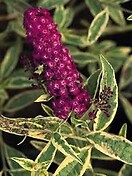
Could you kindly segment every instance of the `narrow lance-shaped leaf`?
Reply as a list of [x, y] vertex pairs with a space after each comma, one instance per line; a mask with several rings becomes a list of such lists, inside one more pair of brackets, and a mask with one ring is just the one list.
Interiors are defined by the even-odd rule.
[[21, 36], [22, 37], [26, 37], [26, 33], [24, 28], [23, 25], [23, 12], [22, 14], [18, 16], [16, 20], [9, 22], [11, 23], [12, 31], [16, 32], [16, 34]]
[[108, 176], [108, 175], [100, 173], [95, 173], [95, 176]]
[[129, 1], [131, 0], [111, 0], [114, 2], [118, 4], [119, 3], [124, 3]]
[[25, 170], [32, 171], [34, 167], [36, 164], [33, 160], [25, 158], [12, 157], [11, 159], [18, 163], [21, 167], [25, 169]]
[[4, 175], [3, 174], [3, 170], [1, 171], [0, 172], [0, 176]]
[[40, 163], [45, 162], [46, 164], [45, 169], [48, 169], [53, 161], [54, 158], [56, 153], [57, 147], [56, 149], [50, 140], [40, 153], [35, 160], [36, 163]]
[[61, 28], [62, 26], [63, 28], [64, 16], [64, 6], [57, 6], [55, 10], [54, 17], [54, 22], [59, 25], [57, 26]]
[[117, 160], [124, 162], [124, 163], [132, 165], [132, 142], [121, 136], [119, 136], [111, 134], [104, 132], [92, 132], [87, 135], [88, 139], [91, 144], [94, 144], [95, 148], [105, 154]]
[[106, 176], [117, 176], [117, 172], [111, 170], [99, 168], [95, 168], [94, 170], [97, 174], [98, 173], [106, 174]]
[[43, 148], [47, 145], [47, 143], [43, 141], [31, 140], [30, 142], [32, 145], [34, 147], [38, 150], [40, 151], [44, 149]]
[[90, 176], [94, 175], [92, 173], [92, 168], [90, 163], [91, 149], [90, 147], [86, 147], [88, 148], [83, 148], [78, 156], [82, 161], [83, 163], [83, 165], [79, 165], [81, 164], [79, 163], [73, 158], [69, 156], [66, 157], [59, 166], [53, 175], [54, 176], [67, 176], [71, 175], [78, 176], [83, 176], [83, 175], [87, 169], [88, 173], [89, 176]]
[[63, 28], [66, 28], [72, 23], [74, 15], [74, 11], [70, 6], [66, 8], [65, 11], [64, 16], [65, 14], [64, 18], [64, 21]]
[[57, 24], [60, 29], [63, 28], [67, 28], [65, 27], [69, 26], [72, 21], [73, 17], [73, 10], [70, 8], [66, 8], [65, 10], [64, 6], [57, 6], [54, 14], [54, 22]]
[[124, 164], [120, 170], [118, 174], [118, 176], [128, 176], [132, 175], [132, 166], [130, 165]]
[[8, 99], [8, 95], [6, 91], [4, 89], [0, 89], [0, 103], [1, 101], [1, 100], [5, 100]]
[[132, 73], [132, 56], [130, 56], [126, 61], [123, 67], [121, 74], [119, 86], [120, 90], [125, 88], [127, 86], [131, 84], [132, 82], [132, 75], [131, 77]]
[[[53, 132], [57, 130], [58, 126], [62, 121], [62, 120], [56, 117], [48, 117], [38, 116], [34, 118], [8, 118], [1, 115], [0, 116], [0, 130], [4, 131], [5, 132], [17, 135], [24, 136], [29, 136], [34, 138], [48, 141], [50, 140], [53, 133]], [[61, 131], [62, 135], [69, 138], [73, 136], [74, 136], [74, 134], [72, 129], [68, 123], [66, 123], [61, 126]]]
[[128, 52], [129, 53], [131, 49], [130, 48], [120, 47], [114, 47], [110, 49], [108, 49], [110, 50], [105, 53], [106, 58], [108, 58], [108, 60], [114, 69], [116, 73], [121, 67], [122, 67], [128, 56]]
[[26, 169], [20, 168], [22, 169], [10, 170], [8, 171], [11, 176], [19, 176], [17, 175], [26, 176], [31, 176], [31, 175], [30, 171], [24, 170]]
[[6, 54], [0, 66], [0, 77], [1, 81], [2, 79], [7, 77], [14, 69], [17, 64], [19, 57], [19, 55], [21, 51], [21, 42], [19, 39], [13, 46], [8, 49]]
[[93, 54], [87, 52], [83, 53], [85, 52], [73, 52], [71, 53], [73, 57], [75, 62], [79, 64], [86, 65], [89, 63], [96, 63], [98, 60], [97, 56], [96, 56]]
[[120, 97], [119, 97], [124, 108], [124, 110], [131, 124], [132, 122], [132, 105], [124, 96], [120, 94]]
[[126, 19], [130, 21], [132, 20], [132, 15], [131, 15]]
[[47, 0], [39, 0], [37, 4], [37, 6], [51, 9], [57, 6], [64, 5], [70, 1], [68, 0], [62, 0], [64, 1], [60, 0], [49, 0], [51, 1]]
[[20, 166], [15, 162], [11, 159], [11, 158], [15, 156], [16, 157], [22, 158], [26, 158], [26, 156], [21, 152], [17, 150], [16, 149], [9, 146], [5, 144], [4, 143], [5, 153], [6, 160], [9, 166], [12, 170], [16, 169], [20, 169]]
[[49, 94], [43, 94], [39, 96], [35, 101], [36, 102], [45, 102], [49, 101], [52, 97], [49, 97]]
[[18, 76], [20, 75], [16, 76], [12, 76], [7, 78], [4, 82], [5, 83], [3, 83], [6, 88], [11, 89], [21, 89], [29, 87], [31, 87], [31, 85], [33, 82], [28, 80], [28, 78], [24, 76]]
[[113, 4], [111, 5], [106, 6], [108, 7], [110, 17], [115, 21], [113, 22], [115, 22], [120, 25], [123, 26], [121, 25], [125, 25], [126, 21], [125, 23], [125, 19], [123, 13], [119, 4], [114, 3], [114, 6]]
[[52, 116], [53, 116], [53, 110], [48, 106], [44, 104], [41, 104], [42, 108], [47, 115]]
[[86, 81], [84, 84], [84, 86], [86, 86], [92, 98], [96, 98], [95, 97], [97, 93], [98, 88], [101, 75], [101, 70], [100, 69], [96, 71], [92, 74], [90, 76]]
[[126, 139], [127, 133], [127, 125], [128, 124], [124, 123], [121, 128], [119, 132], [119, 135], [125, 137]]
[[8, 112], [14, 112], [26, 107], [32, 104], [35, 100], [37, 98], [41, 95], [43, 91], [41, 90], [30, 90], [23, 92], [16, 95], [10, 99], [6, 105], [5, 104], [4, 110]]
[[22, 15], [26, 9], [31, 7], [31, 5], [26, 2], [22, 0], [17, 1], [19, 0], [12, 0], [14, 1], [10, 0], [12, 1], [4, 0], [4, 1], [8, 6], [13, 8], [16, 12], [21, 14]]
[[105, 113], [100, 110], [97, 112], [94, 125], [94, 130], [103, 130], [105, 129], [110, 125], [114, 118], [117, 110], [118, 104], [118, 89], [115, 77], [115, 75], [114, 71], [112, 67], [106, 59], [102, 56], [99, 58], [101, 59], [102, 69], [102, 76], [100, 84], [100, 88], [99, 93], [101, 93], [104, 89], [105, 86], [110, 88], [110, 89], [113, 93], [111, 98], [110, 98], [109, 102], [111, 106], [108, 110], [109, 110], [109, 117], [107, 117]]
[[92, 150], [91, 157], [92, 159], [105, 160], [116, 160], [113, 158], [109, 157], [109, 156], [104, 154], [98, 150], [94, 148]]
[[65, 31], [63, 31], [62, 36], [62, 40], [64, 43], [76, 46], [85, 47], [87, 46], [87, 44], [85, 40], [86, 37], [85, 36], [81, 36], [81, 37], [72, 33]]
[[102, 11], [102, 7], [101, 2], [100, 2], [97, 0], [85, 0], [85, 2], [88, 7], [90, 11], [94, 16], [101, 12]]
[[108, 13], [108, 9], [107, 8], [105, 9], [96, 16], [92, 22], [89, 28], [88, 33], [88, 37], [87, 41], [89, 45], [90, 45], [97, 41], [98, 39], [104, 31], [108, 22], [109, 17]]
[[82, 164], [82, 163], [81, 159], [77, 156], [77, 152], [76, 154], [75, 152], [65, 139], [57, 132], [56, 131], [53, 135], [52, 142], [55, 147], [62, 153], [66, 156], [69, 156], [73, 158], [78, 162]]

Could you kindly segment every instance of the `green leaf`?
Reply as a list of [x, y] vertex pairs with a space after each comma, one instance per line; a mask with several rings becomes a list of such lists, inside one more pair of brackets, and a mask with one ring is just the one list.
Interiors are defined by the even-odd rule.
[[123, 89], [127, 86], [132, 83], [132, 75], [131, 77], [132, 73], [132, 56], [130, 56], [126, 61], [122, 70], [120, 80], [119, 86], [120, 90]]
[[92, 150], [91, 157], [92, 159], [103, 160], [114, 160], [114, 159], [106, 155], [99, 151], [94, 148]]
[[132, 166], [130, 165], [124, 164], [122, 168], [120, 170], [118, 174], [118, 176], [128, 176], [132, 175]]
[[54, 17], [54, 22], [59, 25], [57, 26], [60, 28], [65, 28], [69, 26], [73, 19], [73, 10], [70, 8], [66, 8], [65, 10], [64, 6], [57, 6], [55, 10]]
[[7, 36], [11, 30], [11, 26], [9, 22], [6, 28], [3, 32], [0, 32], [0, 41], [4, 40]]
[[54, 23], [55, 21], [56, 25], [57, 23], [59, 28], [63, 27], [64, 21], [65, 20], [64, 17], [65, 19], [64, 14], [64, 6], [57, 6], [55, 10], [54, 17]]
[[85, 2], [88, 7], [90, 11], [93, 15], [94, 16], [95, 16], [102, 11], [102, 7], [101, 3], [97, 0], [85, 0]]
[[23, 92], [16, 95], [10, 99], [7, 103], [4, 108], [4, 111], [9, 112], [14, 112], [24, 108], [30, 105], [34, 102], [36, 98], [40, 96], [42, 93], [42, 91], [40, 90], [29, 90], [24, 92]]
[[48, 106], [44, 104], [41, 104], [42, 108], [47, 115], [52, 116], [53, 116], [53, 110]]
[[0, 89], [0, 101], [3, 100], [7, 100], [8, 99], [8, 95], [6, 91], [4, 89]]
[[26, 37], [26, 33], [24, 28], [23, 25], [23, 16], [19, 15], [17, 19], [14, 21], [10, 22], [11, 24], [12, 31], [16, 32], [16, 33], [22, 37], [26, 38], [24, 37]]
[[10, 158], [15, 161], [17, 163], [23, 168], [26, 170], [31, 171], [32, 171], [36, 164], [33, 160], [25, 158], [14, 157]]
[[105, 53], [106, 58], [108, 58], [108, 60], [116, 72], [120, 69], [126, 60], [127, 60], [129, 52], [131, 52], [131, 49], [130, 48], [120, 47], [114, 47], [112, 48], [108, 51]]
[[43, 94], [39, 96], [35, 101], [36, 102], [45, 102], [49, 101], [52, 97], [49, 96], [49, 94]]
[[62, 153], [66, 156], [69, 156], [74, 159], [78, 162], [82, 164], [82, 163], [81, 159], [77, 156], [77, 152], [76, 154], [75, 152], [72, 148], [67, 142], [59, 133], [55, 132], [53, 135], [53, 137], [52, 142], [55, 147]]
[[84, 86], [86, 86], [91, 97], [91, 98], [95, 98], [96, 94], [98, 90], [99, 83], [101, 74], [101, 70], [98, 70], [96, 71], [92, 74], [91, 74], [89, 78], [85, 81]]
[[5, 154], [6, 160], [10, 168], [10, 169], [14, 170], [15, 169], [20, 169], [20, 167], [17, 163], [12, 160], [10, 159], [15, 156], [16, 157], [22, 158], [26, 158], [24, 154], [21, 152], [17, 150], [16, 149], [9, 146], [5, 144], [4, 143]]
[[0, 172], [0, 176], [2, 176], [4, 171], [2, 169]]
[[110, 16], [114, 21], [115, 22], [120, 25], [122, 26], [123, 25], [124, 26], [126, 24], [125, 19], [123, 13], [119, 4], [114, 3], [114, 5], [112, 4], [113, 5], [109, 5], [107, 6], [109, 11]]
[[31, 176], [49, 176], [49, 174], [47, 170], [45, 170], [43, 165], [41, 163], [41, 167], [39, 168], [37, 169], [39, 170], [33, 171], [31, 172]]
[[88, 139], [91, 144], [94, 144], [94, 147], [101, 152], [117, 160], [124, 162], [124, 163], [132, 165], [132, 142], [121, 136], [116, 136], [118, 135], [111, 134], [104, 132], [92, 132], [87, 135]]
[[124, 3], [129, 1], [131, 0], [112, 0], [113, 2], [118, 3]]
[[131, 124], [132, 122], [132, 105], [124, 96], [120, 94], [120, 96], [119, 97], [124, 108], [124, 110]]
[[95, 173], [95, 176], [107, 176], [107, 175], [100, 173]]
[[128, 124], [124, 123], [121, 128], [119, 132], [119, 135], [125, 137], [126, 139], [127, 133], [127, 125]]
[[[0, 116], [0, 130], [5, 131], [5, 132], [17, 135], [25, 136], [29, 136], [33, 138], [40, 139], [45, 141], [49, 141], [50, 140], [53, 133], [57, 130], [60, 123], [62, 123], [63, 120], [60, 119], [56, 117], [48, 117], [38, 116], [34, 118], [8, 118], [1, 115]], [[66, 122], [62, 124], [60, 129], [62, 136], [64, 136], [66, 138], [73, 138], [75, 135], [72, 128], [69, 123], [66, 123]]]
[[[43, 149], [46, 145], [46, 143], [44, 142], [32, 140], [31, 143], [36, 149], [40, 151], [43, 150]], [[59, 165], [63, 160], [65, 157], [61, 152], [57, 151], [56, 150], [56, 154], [55, 154], [53, 162]]]
[[11, 158], [15, 156], [16, 157], [20, 157], [24, 158], [22, 157], [26, 158], [23, 153], [17, 150], [16, 149], [9, 146], [5, 144], [4, 143], [4, 148], [6, 160], [10, 168], [10, 170], [8, 172], [12, 175], [10, 176], [14, 175], [12, 176], [18, 176], [19, 174], [23, 176], [30, 176], [30, 172], [25, 170], [21, 168], [19, 164], [13, 161]]
[[114, 171], [106, 169], [98, 168], [94, 168], [94, 170], [97, 174], [98, 173], [106, 174], [106, 176], [117, 176], [117, 173]]
[[5, 85], [5, 88], [12, 89], [21, 89], [31, 87], [31, 85], [33, 82], [34, 81], [30, 81], [27, 77], [21, 76], [17, 75], [19, 76], [15, 76], [11, 77], [13, 76], [7, 78], [4, 82], [3, 84]]
[[78, 64], [82, 64], [83, 65], [97, 62], [98, 60], [97, 56], [94, 55], [94, 54], [86, 52], [85, 53], [83, 52], [72, 52], [72, 57], [73, 55], [74, 61]]
[[64, 12], [66, 13], [64, 13], [65, 17], [64, 15], [64, 21], [63, 28], [67, 28], [72, 22], [74, 17], [74, 10], [72, 8], [68, 7], [67, 7]]
[[131, 15], [126, 19], [130, 21], [132, 20], [132, 15]]
[[109, 19], [108, 11], [107, 8], [105, 9], [96, 15], [89, 28], [88, 33], [88, 37], [87, 41], [89, 45], [90, 45], [96, 42], [100, 36], [101, 36], [105, 29]]
[[47, 143], [43, 141], [31, 140], [30, 142], [37, 150], [42, 151], [44, 147], [45, 147]]
[[109, 111], [110, 115], [109, 117], [105, 117], [107, 116], [100, 110], [97, 112], [94, 125], [94, 130], [103, 130], [105, 129], [110, 125], [114, 118], [117, 110], [118, 104], [118, 89], [115, 77], [115, 75], [114, 71], [112, 67], [106, 59], [102, 56], [99, 58], [101, 59], [102, 69], [102, 76], [100, 84], [100, 88], [99, 92], [101, 93], [105, 86], [110, 87], [111, 91], [113, 91], [113, 93], [112, 97], [111, 97], [109, 102], [111, 105], [111, 107]]
[[79, 119], [75, 118], [77, 117], [71, 116], [71, 122], [74, 126], [75, 124], [75, 128], [79, 126], [83, 128], [86, 128], [87, 130], [88, 126], [88, 122], [91, 122], [87, 120], [88, 121], [86, 121]]
[[73, 158], [69, 156], [67, 156], [59, 166], [53, 175], [54, 176], [67, 176], [71, 175], [76, 176], [83, 176], [83, 175], [87, 169], [89, 172], [88, 176], [89, 175], [90, 176], [93, 174], [91, 174], [92, 172], [92, 168], [90, 162], [91, 148], [83, 148], [78, 156], [82, 161], [83, 163], [83, 165], [79, 165], [81, 164], [79, 163]]
[[20, 175], [25, 176], [31, 176], [31, 173], [28, 171], [21, 168], [22, 169], [18, 169], [14, 170], [15, 169], [11, 170], [8, 171], [11, 176], [16, 176]]
[[13, 0], [9, 1], [7, 0], [3, 0], [6, 4], [18, 13], [20, 13], [22, 15], [26, 9], [30, 8], [32, 6], [26, 2], [22, 0], [17, 1], [19, 0]]
[[45, 147], [44, 147], [35, 160], [36, 163], [40, 163], [45, 162], [46, 164], [45, 169], [47, 170], [50, 166], [53, 161], [54, 158], [56, 153], [57, 147], [56, 149], [50, 140]]
[[85, 39], [86, 37], [85, 36], [81, 36], [81, 38], [79, 35], [73, 34], [69, 32], [63, 32], [62, 35], [62, 40], [64, 43], [76, 46], [85, 47], [86, 45]]
[[42, 7], [50, 9], [55, 8], [53, 7], [64, 5], [70, 1], [68, 0], [62, 0], [64, 1], [60, 0], [39, 0], [37, 4], [38, 7]]
[[13, 71], [17, 64], [19, 57], [20, 51], [21, 53], [21, 42], [19, 39], [15, 44], [8, 49], [6, 54], [2, 62], [1, 61], [0, 70], [0, 80], [4, 79], [5, 78], [10, 75], [11, 72]]

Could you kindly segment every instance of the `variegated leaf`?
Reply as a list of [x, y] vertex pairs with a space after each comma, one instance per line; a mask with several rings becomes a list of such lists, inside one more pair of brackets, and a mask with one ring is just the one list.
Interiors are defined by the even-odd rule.
[[118, 176], [131, 176], [132, 174], [132, 166], [130, 165], [124, 164], [120, 170], [118, 174]]
[[105, 117], [107, 116], [100, 110], [97, 112], [94, 125], [94, 129], [95, 131], [98, 130], [103, 130], [105, 129], [110, 125], [114, 118], [117, 110], [118, 104], [118, 89], [115, 77], [115, 74], [113, 69], [109, 62], [102, 56], [99, 58], [101, 59], [102, 69], [102, 77], [100, 83], [100, 88], [99, 92], [101, 93], [105, 86], [110, 88], [113, 93], [112, 97], [110, 98], [109, 102], [111, 105], [111, 109], [110, 107], [109, 112], [110, 116], [109, 117]]
[[50, 140], [45, 147], [44, 147], [35, 160], [36, 163], [40, 163], [45, 162], [48, 164], [45, 166], [45, 169], [48, 169], [51, 163], [52, 163], [56, 153], [57, 147], [56, 149]]
[[47, 0], [39, 0], [37, 4], [38, 7], [42, 7], [46, 8], [51, 9], [59, 5], [60, 7], [60, 5], [64, 5], [70, 1], [68, 0], [62, 0], [64, 1], [60, 0], [49, 0], [51, 1]]
[[121, 128], [119, 132], [119, 135], [125, 137], [126, 139], [127, 133], [127, 125], [128, 124], [124, 123]]
[[36, 164], [33, 160], [25, 158], [12, 157], [11, 159], [18, 163], [21, 167], [25, 169], [25, 170], [32, 171]]
[[104, 31], [108, 22], [109, 17], [108, 10], [107, 8], [105, 9], [96, 15], [89, 28], [88, 33], [88, 40], [87, 38], [88, 45], [90, 45], [97, 41], [98, 39]]
[[76, 154], [75, 152], [65, 139], [57, 132], [56, 131], [53, 135], [52, 142], [55, 147], [62, 153], [66, 156], [69, 156], [74, 159], [78, 162], [82, 164], [82, 163], [81, 159], [77, 156], [77, 152]]
[[[38, 116], [34, 118], [8, 118], [1, 115], [0, 116], [0, 130], [17, 135], [25, 136], [29, 136], [38, 139], [40, 139], [49, 141], [52, 135], [52, 133], [54, 133], [58, 127], [61, 122], [62, 124], [62, 120], [56, 117], [48, 117]], [[74, 138], [74, 134], [72, 129], [69, 124], [65, 122], [61, 126], [60, 131], [61, 129], [61, 134], [67, 138], [68, 137]]]
[[78, 176], [83, 176], [83, 174], [84, 174], [86, 170], [88, 170], [89, 176], [92, 176], [92, 169], [90, 161], [91, 149], [91, 147], [86, 147], [88, 148], [83, 148], [78, 156], [82, 161], [83, 163], [83, 165], [79, 165], [81, 164], [76, 161], [78, 160], [76, 160], [72, 157], [71, 156], [67, 156], [59, 166], [53, 175], [54, 176], [67, 176], [71, 175]]
[[105, 132], [92, 132], [87, 135], [88, 137], [89, 142], [92, 144], [94, 144], [95, 148], [101, 152], [117, 160], [124, 162], [124, 163], [132, 165], [132, 142], [121, 136], [116, 135], [107, 133]]

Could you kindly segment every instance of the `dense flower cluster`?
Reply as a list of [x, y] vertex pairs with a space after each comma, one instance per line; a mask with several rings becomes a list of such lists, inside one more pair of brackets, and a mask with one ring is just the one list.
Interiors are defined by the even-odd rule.
[[71, 111], [76, 114], [81, 115], [86, 112], [89, 106], [90, 97], [88, 93], [82, 86], [82, 80], [78, 71], [77, 70], [72, 58], [68, 50], [61, 42], [61, 36], [57, 29], [57, 25], [53, 23], [52, 17], [47, 9], [39, 8], [30, 8], [25, 12], [24, 17], [24, 26], [26, 30], [27, 40], [33, 48], [32, 56], [30, 61], [35, 70], [37, 68], [41, 65], [43, 69], [41, 76], [44, 81], [44, 83], [47, 88], [48, 93], [53, 97], [52, 102], [52, 107], [56, 116], [63, 119], [66, 119]]
[[102, 89], [102, 92], [99, 93], [99, 97], [94, 99], [93, 102], [94, 106], [95, 104], [95, 109], [91, 112], [89, 113], [89, 117], [92, 119], [96, 118], [96, 115], [99, 109], [107, 116], [105, 117], [109, 117], [110, 115], [109, 111], [111, 107], [111, 104], [109, 102], [111, 97], [113, 97], [113, 92], [109, 86], [108, 88], [105, 84], [103, 91]]

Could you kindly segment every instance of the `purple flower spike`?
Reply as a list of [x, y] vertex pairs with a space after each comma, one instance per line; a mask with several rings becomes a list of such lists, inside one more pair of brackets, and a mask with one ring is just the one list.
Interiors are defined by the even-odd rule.
[[73, 112], [78, 115], [81, 115], [86, 112], [89, 107], [90, 97], [87, 91], [83, 88], [81, 76], [77, 70], [72, 57], [69, 52], [67, 48], [62, 44], [61, 40], [61, 36], [57, 29], [57, 25], [53, 23], [53, 20], [48, 10], [41, 8], [31, 8], [26, 10], [24, 16], [24, 26], [26, 30], [27, 39], [28, 43], [32, 46], [33, 50], [30, 58], [29, 59], [33, 69], [35, 76], [37, 74], [35, 71], [41, 64], [44, 67], [38, 75], [38, 77], [41, 76], [42, 81], [45, 85], [49, 94], [53, 97], [52, 101], [52, 105], [55, 115], [62, 119], [67, 119], [70, 113]]

